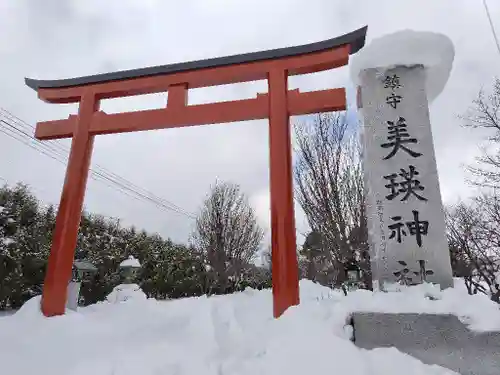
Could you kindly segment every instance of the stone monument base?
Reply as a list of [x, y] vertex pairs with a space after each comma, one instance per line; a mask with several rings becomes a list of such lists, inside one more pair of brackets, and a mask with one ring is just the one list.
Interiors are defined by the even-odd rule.
[[455, 315], [426, 314], [408, 313], [402, 314], [362, 312], [353, 314], [352, 321], [354, 332], [354, 342], [359, 348], [370, 349], [384, 347], [393, 347], [418, 359], [427, 364], [435, 364], [455, 371], [462, 375], [500, 375], [500, 332], [476, 332], [469, 330]]
[[81, 282], [75, 282], [73, 281], [68, 284], [67, 293], [66, 308], [76, 311], [78, 308], [79, 295], [80, 295]]

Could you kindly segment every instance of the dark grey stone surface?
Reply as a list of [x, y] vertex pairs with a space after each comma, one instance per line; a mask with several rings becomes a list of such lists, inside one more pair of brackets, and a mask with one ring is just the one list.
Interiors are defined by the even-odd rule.
[[500, 332], [476, 332], [469, 330], [455, 315], [425, 314], [408, 313], [402, 314], [380, 313], [363, 313], [353, 313], [354, 341], [359, 348], [370, 349], [384, 347], [394, 347], [401, 351], [413, 356], [428, 364], [436, 364], [453, 370], [463, 375], [500, 375]]
[[326, 50], [349, 44], [351, 47], [350, 51], [352, 55], [358, 51], [364, 46], [367, 29], [367, 25], [363, 27], [350, 33], [323, 41], [299, 46], [288, 47], [263, 51], [195, 61], [150, 67], [74, 78], [54, 80], [40, 80], [25, 78], [26, 85], [35, 90], [42, 88], [58, 88], [67, 87], [104, 82], [165, 74], [169, 74], [193, 70], [231, 65], [294, 56]]
[[[362, 71], [360, 77], [362, 103], [364, 158], [363, 162], [366, 194], [366, 212], [368, 223], [373, 279], [378, 282], [381, 289], [386, 290], [384, 283], [404, 283], [413, 284], [426, 281], [440, 285], [442, 289], [453, 287], [453, 279], [445, 225], [445, 220], [434, 148], [426, 89], [426, 72], [422, 65], [410, 67], [398, 66], [385, 72], [375, 68]], [[420, 244], [408, 226], [415, 220], [416, 211], [420, 221], [427, 223], [420, 227], [421, 233]], [[416, 143], [408, 143], [405, 147], [416, 155], [394, 147], [396, 138], [396, 134], [400, 134], [404, 142], [411, 140]], [[386, 102], [392, 97], [399, 98], [400, 102], [394, 107]], [[401, 86], [393, 89], [386, 79], [396, 79], [394, 83]], [[395, 226], [402, 223], [403, 229], [398, 231]], [[408, 183], [406, 178], [414, 182]]]

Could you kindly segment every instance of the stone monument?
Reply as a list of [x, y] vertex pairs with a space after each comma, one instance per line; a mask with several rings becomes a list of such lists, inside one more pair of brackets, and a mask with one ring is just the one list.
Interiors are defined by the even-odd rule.
[[[446, 37], [430, 33], [416, 33], [405, 31], [375, 41], [353, 58], [353, 75], [359, 85], [358, 102], [363, 120], [364, 170], [367, 201], [366, 203], [369, 231], [374, 287], [384, 289], [384, 283], [398, 283], [410, 285], [427, 281], [438, 284], [443, 288], [453, 287], [453, 280], [449, 252], [445, 231], [444, 213], [440, 192], [428, 105], [429, 99], [433, 99], [444, 86], [453, 60], [453, 45]], [[436, 82], [429, 82], [429, 70], [436, 70], [445, 75], [444, 82], [442, 77]], [[431, 59], [427, 50], [422, 57], [417, 47], [421, 46], [438, 54]], [[406, 47], [399, 48], [403, 40]], [[434, 88], [437, 82], [441, 87]], [[424, 40], [430, 43], [425, 45]]]
[[[410, 285], [427, 281], [437, 284], [443, 289], [453, 286], [452, 270], [445, 232], [444, 214], [439, 185], [428, 105], [443, 89], [450, 73], [454, 56], [453, 44], [446, 36], [428, 32], [417, 32], [405, 30], [373, 40], [351, 62], [351, 76], [358, 86], [358, 102], [363, 122], [364, 168], [373, 280], [374, 290], [396, 290], [394, 283]], [[399, 314], [364, 311], [353, 313], [352, 320], [355, 344], [360, 348], [394, 347], [429, 364], [437, 364], [465, 375], [500, 375], [500, 357], [497, 352], [500, 345], [500, 332], [475, 333], [452, 315], [411, 313]]]

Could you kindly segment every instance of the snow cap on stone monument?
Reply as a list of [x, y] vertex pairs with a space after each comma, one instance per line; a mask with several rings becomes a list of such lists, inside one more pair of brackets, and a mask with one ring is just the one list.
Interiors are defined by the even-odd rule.
[[402, 30], [375, 39], [351, 58], [350, 65], [351, 78], [357, 87], [360, 72], [366, 69], [375, 68], [379, 69], [383, 72], [396, 66], [402, 66], [423, 65], [426, 73], [426, 90], [429, 103], [441, 93], [447, 82], [452, 66], [454, 58], [454, 47], [452, 42], [447, 36], [438, 33], [409, 30]]

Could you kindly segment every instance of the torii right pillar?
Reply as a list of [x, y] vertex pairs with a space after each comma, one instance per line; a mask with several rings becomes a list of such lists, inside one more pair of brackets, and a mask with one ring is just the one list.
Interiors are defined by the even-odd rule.
[[428, 32], [417, 32], [406, 30], [375, 39], [351, 61], [351, 75], [358, 86], [358, 101], [363, 121], [364, 168], [367, 212], [374, 290], [388, 290], [389, 284], [397, 283], [407, 285], [430, 282], [440, 285], [442, 289], [453, 286], [451, 264], [445, 229], [445, 221], [432, 136], [428, 103], [442, 91], [450, 73], [454, 56], [453, 44], [446, 36]]

